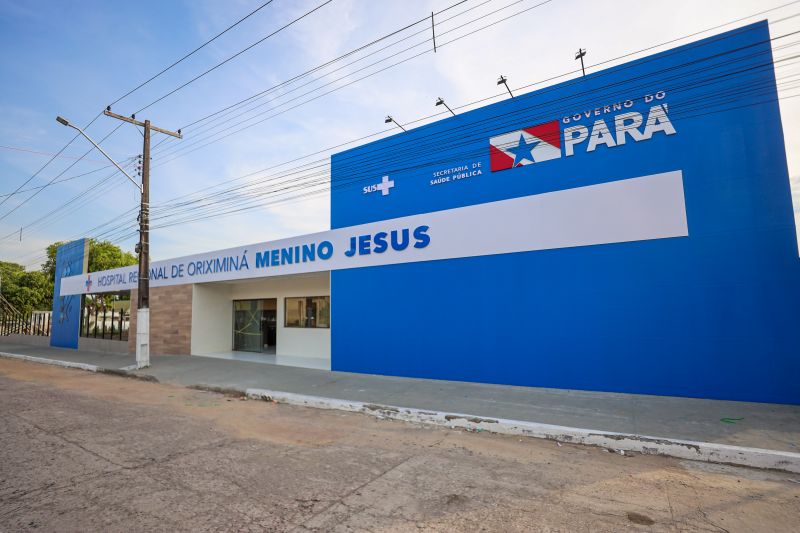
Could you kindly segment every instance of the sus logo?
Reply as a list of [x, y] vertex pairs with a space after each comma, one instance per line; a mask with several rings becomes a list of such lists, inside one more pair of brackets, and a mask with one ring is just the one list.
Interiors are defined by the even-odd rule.
[[561, 134], [558, 119], [549, 122], [499, 135], [490, 139], [490, 167], [492, 172], [509, 169], [521, 166], [559, 158], [561, 157]]

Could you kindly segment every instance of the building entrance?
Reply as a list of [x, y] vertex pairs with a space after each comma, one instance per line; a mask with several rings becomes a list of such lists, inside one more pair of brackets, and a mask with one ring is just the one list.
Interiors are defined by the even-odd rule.
[[276, 354], [277, 334], [277, 299], [237, 300], [233, 301], [234, 319], [234, 329], [233, 350], [238, 351], [244, 351]]

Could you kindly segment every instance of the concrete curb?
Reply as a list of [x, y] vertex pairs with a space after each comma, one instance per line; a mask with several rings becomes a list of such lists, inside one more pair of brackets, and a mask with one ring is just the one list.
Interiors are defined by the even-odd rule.
[[[253, 388], [249, 388], [243, 392], [248, 398], [272, 401], [292, 405], [361, 413], [379, 418], [475, 431], [546, 439], [560, 442], [602, 447], [620, 452], [628, 451], [646, 454], [668, 456], [683, 459], [800, 473], [800, 453], [737, 446], [621, 433], [498, 418], [484, 417], [459, 413], [443, 412], [376, 404]], [[123, 369], [109, 369], [89, 364], [58, 360], [5, 352], [0, 352], [0, 357], [22, 360], [30, 362], [116, 375], [157, 382], [154, 376], [134, 374]], [[188, 387], [229, 394], [233, 389], [220, 389], [210, 386]]]
[[737, 446], [612, 432], [506, 419], [481, 417], [458, 413], [440, 412], [343, 400], [260, 389], [251, 388], [246, 390], [246, 397], [293, 405], [361, 413], [380, 418], [476, 431], [485, 431], [493, 433], [546, 439], [560, 442], [596, 446], [618, 451], [628, 451], [644, 454], [668, 456], [683, 459], [800, 473], [800, 453]]
[[3, 357], [22, 360], [42, 364], [46, 364], [68, 368], [72, 368], [95, 372], [102, 371], [102, 369], [96, 365], [58, 360], [25, 355], [5, 352], [0, 352], [0, 357]]
[[102, 367], [90, 364], [51, 359], [6, 352], [0, 352], [0, 357], [22, 360], [29, 362], [56, 366], [84, 370], [96, 373], [101, 373], [149, 382], [158, 382], [158, 379], [151, 375], [143, 374], [136, 374], [130, 371], [137, 369], [136, 364], [118, 369]]

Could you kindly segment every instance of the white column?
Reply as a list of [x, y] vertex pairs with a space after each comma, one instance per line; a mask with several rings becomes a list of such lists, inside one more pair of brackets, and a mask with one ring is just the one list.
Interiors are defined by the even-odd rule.
[[137, 309], [136, 336], [136, 362], [137, 368], [144, 368], [150, 366], [149, 347], [149, 308]]

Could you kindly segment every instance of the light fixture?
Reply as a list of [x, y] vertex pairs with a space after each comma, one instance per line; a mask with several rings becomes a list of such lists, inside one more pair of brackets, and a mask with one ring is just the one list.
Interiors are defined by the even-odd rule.
[[507, 84], [507, 78], [501, 74], [499, 78], [498, 77], [497, 85], [504, 85], [507, 90], [512, 98], [514, 97], [514, 96]]
[[442, 97], [438, 97], [436, 102], [435, 105], [437, 106], [444, 105], [453, 116], [455, 116], [455, 114], [451, 108], [445, 102]]
[[92, 139], [80, 128], [71, 123], [66, 119], [60, 116], [56, 117], [57, 122], [63, 125], [71, 128], [77, 131], [85, 138], [117, 168], [124, 175], [142, 192], [142, 186], [138, 183], [111, 157]]
[[387, 115], [385, 119], [385, 123], [393, 123], [399, 127], [403, 132], [404, 132], [408, 131], [391, 116]]

